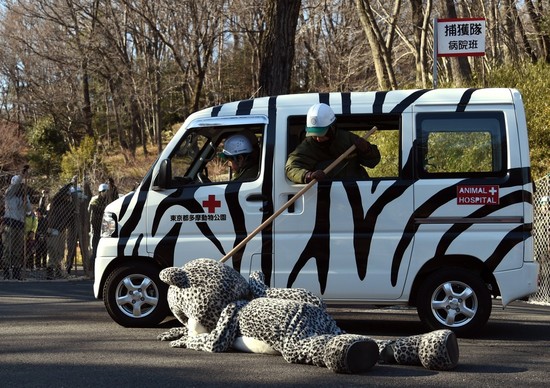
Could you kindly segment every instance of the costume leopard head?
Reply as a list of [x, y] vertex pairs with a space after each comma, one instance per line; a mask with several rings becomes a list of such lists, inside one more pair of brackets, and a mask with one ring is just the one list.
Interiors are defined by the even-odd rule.
[[172, 312], [179, 321], [186, 324], [189, 319], [195, 320], [197, 333], [212, 331], [215, 327], [222, 311], [229, 303], [239, 300], [250, 299], [250, 290], [249, 283], [235, 270], [212, 259], [201, 258], [189, 262], [182, 267], [173, 267], [167, 268], [160, 273], [160, 279], [170, 285], [168, 292], [168, 302]]

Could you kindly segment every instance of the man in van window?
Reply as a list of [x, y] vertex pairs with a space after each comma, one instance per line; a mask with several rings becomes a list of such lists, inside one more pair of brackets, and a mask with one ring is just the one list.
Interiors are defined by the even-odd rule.
[[227, 160], [234, 174], [232, 178], [233, 181], [248, 181], [255, 180], [258, 176], [259, 168], [258, 164], [259, 158], [259, 149], [258, 144], [253, 142], [251, 136], [248, 136], [243, 133], [231, 136], [226, 139], [222, 153], [220, 155], [221, 158]]
[[[363, 166], [373, 168], [380, 162], [381, 157], [377, 146], [348, 131], [338, 130], [335, 125], [336, 117], [331, 107], [323, 103], [318, 103], [309, 108], [307, 115], [306, 128], [306, 137], [288, 157], [285, 169], [288, 179], [296, 183], [308, 183], [314, 179], [320, 181], [326, 179], [363, 179], [369, 176], [366, 170]], [[352, 146], [356, 145], [356, 150], [330, 172], [328, 176], [322, 171], [337, 158]]]

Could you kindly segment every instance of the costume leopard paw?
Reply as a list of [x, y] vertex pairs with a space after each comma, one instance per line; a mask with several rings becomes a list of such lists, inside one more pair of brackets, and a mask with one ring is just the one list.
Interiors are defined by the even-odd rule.
[[458, 363], [459, 357], [459, 349], [456, 335], [451, 330], [437, 330], [429, 333], [407, 337], [399, 338], [395, 340], [377, 341], [379, 348], [381, 361], [388, 363], [406, 365], [421, 365], [430, 370], [450, 370], [455, 368]]
[[175, 327], [165, 332], [158, 335], [157, 339], [161, 341], [171, 341], [179, 339], [179, 338], [187, 336], [188, 332], [187, 327], [183, 326], [185, 327]]

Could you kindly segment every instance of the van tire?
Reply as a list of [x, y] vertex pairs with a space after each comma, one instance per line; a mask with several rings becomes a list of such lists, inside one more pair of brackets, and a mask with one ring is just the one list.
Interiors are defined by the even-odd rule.
[[438, 270], [429, 274], [421, 285], [417, 295], [417, 309], [419, 317], [426, 326], [432, 330], [443, 329], [450, 329], [460, 336], [470, 336], [478, 334], [478, 332], [487, 322], [491, 313], [492, 304], [490, 292], [479, 275], [473, 272], [457, 267]]
[[162, 282], [159, 277], [159, 268], [152, 264], [143, 263], [129, 265], [125, 264], [113, 270], [105, 282], [103, 296], [105, 306], [112, 319], [120, 325], [126, 327], [153, 327], [160, 323], [168, 316], [169, 312], [167, 301], [167, 293], [168, 285]]

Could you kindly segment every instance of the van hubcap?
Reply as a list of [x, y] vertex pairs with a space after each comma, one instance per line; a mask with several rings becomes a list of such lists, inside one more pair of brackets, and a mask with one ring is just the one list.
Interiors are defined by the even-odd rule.
[[153, 312], [159, 302], [159, 292], [157, 286], [150, 278], [143, 275], [135, 274], [126, 277], [119, 282], [116, 289], [116, 303], [121, 312], [127, 316], [134, 318], [141, 318], [146, 316]]
[[431, 309], [434, 316], [440, 323], [448, 327], [458, 327], [466, 325], [473, 319], [477, 312], [478, 308], [478, 299], [473, 289], [463, 282], [455, 281], [449, 281], [442, 284], [436, 289], [432, 295], [431, 304]]

